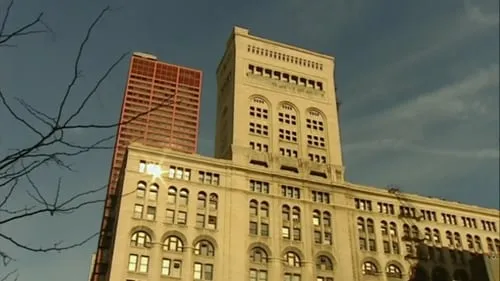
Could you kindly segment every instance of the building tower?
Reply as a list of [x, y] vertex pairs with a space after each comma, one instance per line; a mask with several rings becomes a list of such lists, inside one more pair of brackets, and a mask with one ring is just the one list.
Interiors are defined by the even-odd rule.
[[[215, 158], [231, 159], [237, 162], [248, 160], [246, 156], [238, 160], [239, 151], [251, 149], [288, 158], [285, 163], [277, 164], [289, 169], [297, 169], [302, 161], [324, 164], [334, 167], [334, 173], [341, 175], [343, 171], [334, 78], [334, 58], [296, 47], [250, 35], [247, 29], [235, 27], [226, 47], [225, 53], [217, 69], [217, 80], [218, 90]], [[268, 162], [264, 159], [250, 159], [255, 162]]]
[[104, 280], [107, 270], [113, 243], [113, 234], [115, 219], [116, 195], [119, 194], [116, 189], [119, 175], [123, 162], [127, 146], [130, 142], [139, 142], [149, 146], [158, 147], [167, 147], [177, 151], [189, 153], [196, 153], [198, 136], [200, 103], [202, 83], [202, 71], [196, 70], [159, 61], [155, 56], [137, 52], [132, 55], [128, 76], [119, 122], [106, 199], [92, 281], [99, 281]]

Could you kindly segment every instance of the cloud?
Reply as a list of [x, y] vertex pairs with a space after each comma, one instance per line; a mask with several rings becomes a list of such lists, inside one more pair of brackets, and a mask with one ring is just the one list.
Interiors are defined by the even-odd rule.
[[421, 153], [433, 154], [439, 156], [444, 156], [460, 158], [487, 159], [500, 159], [500, 152], [498, 148], [477, 149], [471, 150], [455, 150], [431, 148], [426, 147], [410, 143], [403, 140], [391, 139], [382, 139], [373, 141], [361, 142], [342, 145], [344, 152], [348, 152], [371, 150], [392, 150], [396, 151], [399, 150]]
[[413, 99], [400, 103], [392, 107], [374, 114], [366, 115], [347, 123], [345, 132], [347, 136], [353, 137], [360, 136], [366, 139], [366, 135], [377, 138], [398, 134], [398, 138], [411, 136], [404, 134], [409, 132], [420, 133], [418, 129], [435, 122], [472, 120], [476, 121], [471, 117], [484, 117], [488, 119], [494, 119], [498, 114], [497, 104], [489, 102], [491, 92], [497, 93], [499, 81], [499, 64], [493, 64], [487, 67], [478, 70], [472, 69], [468, 76], [434, 90], [414, 95]]
[[[488, 13], [483, 11], [482, 7], [473, 5], [470, 0], [465, 0], [464, 2], [464, 6], [467, 18], [472, 21], [486, 26], [498, 26], [499, 22], [499, 19], [498, 6], [494, 7], [490, 10], [496, 11], [498, 12]], [[498, 1], [496, 1], [496, 4], [498, 4]]]

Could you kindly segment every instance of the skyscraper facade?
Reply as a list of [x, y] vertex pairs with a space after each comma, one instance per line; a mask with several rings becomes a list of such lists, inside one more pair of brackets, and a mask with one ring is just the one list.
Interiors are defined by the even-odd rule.
[[[341, 150], [334, 76], [335, 60], [331, 57], [252, 35], [246, 29], [235, 27], [226, 45], [226, 50], [217, 71], [217, 114], [215, 158], [138, 144], [130, 145], [119, 175], [120, 196], [109, 280], [114, 281], [202, 280], [207, 281], [328, 281], [340, 280], [359, 281], [471, 281], [477, 276], [499, 276], [492, 269], [499, 265], [494, 259], [500, 252], [499, 211], [401, 192], [398, 187], [378, 188], [351, 183], [345, 179]], [[472, 266], [471, 261], [486, 254], [487, 266]]]
[[189, 153], [196, 153], [197, 147], [200, 103], [202, 83], [202, 71], [161, 62], [153, 55], [138, 52], [133, 54], [130, 65], [117, 133], [108, 188], [106, 201], [93, 276], [93, 281], [104, 280], [109, 266], [109, 258], [113, 242], [113, 229], [115, 221], [115, 209], [117, 202], [117, 182], [128, 144], [136, 141], [152, 147], [167, 147], [174, 150]]

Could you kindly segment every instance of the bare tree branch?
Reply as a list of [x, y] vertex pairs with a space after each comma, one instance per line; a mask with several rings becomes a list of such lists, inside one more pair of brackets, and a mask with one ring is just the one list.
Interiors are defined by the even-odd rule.
[[[36, 179], [35, 172], [42, 171], [43, 167], [57, 167], [67, 171], [75, 172], [71, 160], [92, 151], [108, 149], [113, 149], [114, 145], [107, 143], [114, 139], [115, 135], [106, 133], [94, 141], [71, 140], [68, 136], [72, 130], [108, 130], [134, 123], [137, 119], [163, 107], [172, 105], [171, 97], [167, 97], [159, 104], [126, 120], [108, 123], [89, 123], [78, 121], [89, 105], [90, 100], [96, 96], [104, 82], [119, 64], [127, 57], [128, 53], [123, 53], [112, 62], [73, 108], [68, 105], [70, 99], [76, 96], [75, 87], [83, 72], [80, 68], [87, 46], [100, 22], [112, 9], [108, 6], [101, 10], [88, 27], [78, 47], [71, 69], [72, 75], [61, 96], [59, 104], [53, 113], [43, 112], [33, 105], [18, 96], [24, 96], [15, 92], [10, 100], [5, 90], [0, 89], [0, 107], [6, 107], [5, 112], [12, 117], [15, 122], [26, 129], [33, 137], [32, 143], [26, 146], [8, 150], [0, 158], [0, 246], [0, 257], [5, 268], [14, 261], [13, 255], [2, 247], [7, 244], [18, 249], [35, 253], [59, 252], [81, 246], [99, 234], [95, 233], [80, 241], [64, 243], [60, 240], [50, 245], [33, 246], [37, 241], [22, 241], [14, 236], [7, 234], [2, 226], [6, 226], [21, 222], [28, 218], [45, 216], [68, 215], [89, 206], [105, 203], [105, 198], [94, 198], [107, 188], [106, 185], [65, 196], [63, 191], [65, 187], [61, 175], [53, 186], [40, 186]], [[13, 17], [14, 0], [9, 0], [3, 16], [0, 20], [0, 47], [12, 47], [16, 38], [28, 37], [40, 33], [54, 33], [43, 20], [44, 13], [42, 12], [25, 24], [17, 28], [9, 29], [9, 20]], [[0, 272], [9, 272], [5, 275], [0, 277], [0, 281], [17, 280], [20, 272], [16, 269], [9, 271], [3, 269], [0, 264]], [[11, 199], [20, 194], [27, 198], [23, 208]]]

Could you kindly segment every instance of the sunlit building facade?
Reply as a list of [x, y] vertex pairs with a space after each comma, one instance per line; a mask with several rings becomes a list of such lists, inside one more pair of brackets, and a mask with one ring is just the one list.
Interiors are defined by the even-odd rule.
[[218, 96], [215, 158], [183, 153], [167, 148], [157, 148], [139, 143], [129, 146], [118, 182], [120, 193], [109, 281], [210, 280], [261, 281], [408, 280], [448, 281], [453, 280], [498, 281], [498, 261], [495, 257], [500, 253], [499, 211], [401, 192], [397, 187], [377, 188], [350, 183], [344, 177], [334, 79], [335, 60], [331, 57], [250, 35], [247, 29], [235, 27], [227, 43], [226, 50], [217, 71]]

